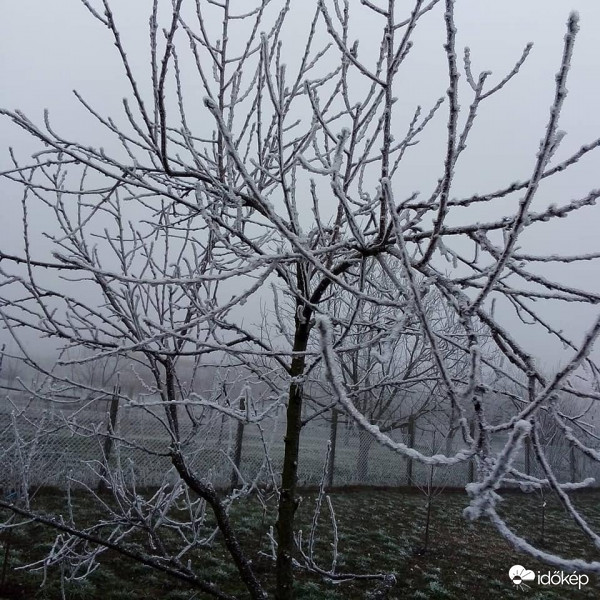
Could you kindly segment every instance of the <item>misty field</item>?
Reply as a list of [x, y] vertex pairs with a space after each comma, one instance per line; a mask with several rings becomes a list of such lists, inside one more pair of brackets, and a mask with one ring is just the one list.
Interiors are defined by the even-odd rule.
[[[398, 490], [345, 490], [331, 494], [337, 520], [339, 540], [338, 564], [340, 571], [363, 573], [393, 572], [398, 582], [388, 590], [387, 598], [443, 599], [484, 598], [598, 598], [597, 582], [594, 577], [581, 589], [564, 586], [541, 586], [534, 582], [524, 593], [511, 583], [507, 570], [516, 563], [536, 572], [548, 572], [549, 567], [518, 553], [487, 524], [471, 525], [460, 514], [467, 501], [463, 492], [447, 492], [437, 497], [433, 503], [428, 549], [423, 551], [426, 504], [423, 494]], [[65, 583], [64, 597], [68, 599], [137, 600], [156, 598], [168, 600], [201, 600], [204, 596], [165, 576], [109, 552], [101, 560], [101, 567], [84, 581]], [[555, 500], [547, 497], [542, 531], [542, 499], [540, 494], [506, 493], [501, 513], [521, 536], [543, 549], [562, 554], [577, 554], [589, 560], [597, 556], [591, 543], [586, 542]], [[53, 535], [41, 525], [31, 524], [26, 528], [2, 533], [2, 556], [9, 559], [2, 599], [58, 599], [62, 597], [59, 570], [48, 570], [46, 586], [40, 589], [42, 574], [23, 571], [18, 567], [47, 556]], [[276, 518], [275, 503], [269, 503], [266, 511], [251, 497], [234, 505], [232, 515], [244, 547], [269, 589], [275, 585], [269, 557], [268, 527]], [[307, 600], [377, 597], [378, 583], [357, 581], [332, 583], [299, 571], [297, 582], [297, 598]], [[218, 537], [213, 548], [197, 555], [197, 569], [227, 592], [244, 597], [244, 589]], [[328, 514], [323, 510], [316, 542], [316, 556], [326, 564], [331, 560], [332, 535]], [[593, 525], [600, 525], [600, 492], [586, 492], [574, 495], [574, 501]], [[39, 512], [67, 515], [64, 500], [55, 491], [42, 491], [34, 501]], [[315, 498], [315, 493], [306, 493], [299, 509], [298, 524], [306, 533], [310, 530]], [[72, 502], [79, 517], [92, 522], [99, 517], [99, 510], [76, 496]], [[136, 543], [146, 550], [151, 550], [146, 536], [141, 532]]]

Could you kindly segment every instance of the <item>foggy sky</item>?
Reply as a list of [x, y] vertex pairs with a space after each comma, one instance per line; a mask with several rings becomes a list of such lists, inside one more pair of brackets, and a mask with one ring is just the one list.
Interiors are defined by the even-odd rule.
[[[567, 16], [572, 8], [580, 11], [581, 25], [568, 85], [569, 93], [559, 126], [568, 133], [555, 161], [600, 136], [600, 53], [597, 40], [600, 33], [600, 2], [596, 0], [503, 0], [489, 3], [481, 0], [457, 0], [458, 49], [470, 45], [475, 72], [491, 69], [495, 82], [509, 71], [527, 42], [534, 41], [534, 50], [519, 76], [502, 92], [485, 104], [462, 162], [470, 164], [468, 175], [463, 168], [453, 187], [453, 196], [494, 190], [501, 185], [529, 177], [554, 93], [554, 78], [559, 64]], [[88, 145], [103, 146], [107, 136], [75, 100], [71, 90], [76, 89], [104, 115], [122, 115], [122, 97], [130, 95], [123, 78], [122, 68], [108, 31], [95, 21], [78, 1], [7, 0], [1, 4], [0, 49], [1, 107], [20, 110], [41, 124], [43, 108], [49, 109], [53, 125], [60, 133]], [[414, 55], [408, 62], [406, 76], [412, 82], [398, 100], [409, 114], [420, 103], [428, 107], [446, 92], [447, 82], [442, 18], [438, 9], [417, 26]], [[523, 239], [528, 253], [573, 253], [598, 251], [598, 224], [594, 210], [587, 208], [566, 219], [532, 228]], [[113, 2], [134, 67], [147, 74], [149, 0]], [[600, 186], [600, 156], [595, 152], [566, 174], [541, 187], [540, 202], [562, 204]], [[5, 251], [21, 248], [19, 188], [0, 181], [3, 215], [0, 225], [0, 248]], [[0, 170], [10, 166], [6, 146], [13, 146], [22, 158], [40, 147], [5, 119], [0, 119]], [[440, 157], [417, 149], [407, 160], [407, 168], [414, 178], [413, 189], [428, 188], [440, 169]], [[551, 309], [553, 319], [567, 330], [583, 333], [594, 314], [594, 309], [573, 304]], [[588, 262], [563, 268], [563, 277], [569, 285], [600, 289], [597, 264]], [[541, 333], [526, 329], [527, 344], [551, 367], [559, 361], [560, 350]], [[314, 5], [312, 0], [291, 3], [298, 16], [284, 41], [302, 51], [303, 24]], [[368, 21], [354, 24], [354, 30], [361, 38], [361, 52], [378, 52], [378, 47], [369, 48], [369, 28], [375, 24]], [[565, 226], [571, 233], [568, 243], [557, 233]], [[443, 124], [426, 135], [438, 135]], [[482, 220], [496, 216], [483, 214], [475, 217]]]

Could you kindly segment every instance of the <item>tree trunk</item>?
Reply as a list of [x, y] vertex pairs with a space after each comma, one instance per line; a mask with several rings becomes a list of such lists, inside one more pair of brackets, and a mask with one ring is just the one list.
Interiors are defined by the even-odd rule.
[[373, 439], [372, 435], [363, 429], [359, 429], [359, 447], [357, 461], [357, 479], [359, 483], [367, 483], [369, 474], [368, 464], [369, 462], [369, 452], [372, 445]]
[[175, 381], [175, 372], [172, 361], [169, 359], [164, 362], [167, 399], [165, 407], [168, 422], [173, 436], [178, 440], [180, 439], [179, 422], [176, 400]]
[[571, 444], [570, 453], [570, 481], [575, 482], [578, 478], [577, 459], [576, 457], [575, 446]]
[[455, 428], [456, 414], [456, 410], [454, 404], [452, 404], [451, 409], [450, 416], [449, 420], [448, 433], [446, 437], [446, 445], [445, 452], [448, 457], [453, 453], [453, 441]]
[[[409, 439], [408, 444], [410, 448], [414, 448], [415, 440], [415, 421], [413, 417], [410, 417], [408, 423], [408, 435]], [[407, 462], [407, 485], [412, 487], [413, 483], [413, 459], [408, 457]]]
[[99, 492], [106, 491], [107, 487], [104, 478], [108, 473], [108, 465], [113, 445], [113, 435], [116, 428], [118, 415], [119, 403], [120, 387], [116, 386], [114, 390], [110, 403], [109, 416], [107, 427], [107, 433], [104, 440], [103, 449], [103, 457], [104, 461], [100, 469], [101, 476], [97, 488]]
[[[290, 375], [291, 379], [286, 416], [287, 420], [284, 442], [284, 456], [282, 474], [282, 480], [277, 522], [276, 526], [278, 542], [276, 565], [276, 600], [292, 600], [294, 596], [293, 585], [294, 581], [292, 560], [294, 548], [294, 522], [295, 514], [298, 504], [297, 495], [297, 477], [302, 410], [303, 388], [300, 377], [304, 372], [306, 362], [305, 355], [295, 355], [291, 362]], [[310, 329], [307, 318], [298, 318], [299, 306], [296, 314], [293, 352], [305, 352], [308, 344]]]
[[332, 487], [334, 483], [335, 460], [336, 452], [337, 433], [338, 423], [338, 416], [339, 414], [337, 409], [333, 407], [332, 411], [329, 440], [331, 446], [326, 480], [326, 484], [328, 488]]
[[[469, 469], [468, 478], [469, 482], [471, 482], [475, 481], [475, 458], [471, 458], [469, 461]], [[475, 432], [475, 422], [473, 419], [470, 423], [470, 428], [471, 436], [473, 436], [474, 438]]]
[[252, 561], [248, 559], [244, 552], [233, 528], [227, 511], [211, 483], [199, 479], [190, 471], [183, 456], [177, 449], [171, 456], [172, 463], [181, 477], [189, 487], [208, 503], [212, 510], [224, 543], [237, 568], [239, 574], [253, 600], [265, 600], [267, 596], [253, 569]]
[[[238, 421], [237, 426], [233, 462], [234, 465], [232, 469], [230, 485], [232, 489], [236, 488], [240, 482], [239, 475], [241, 463], [243, 443], [243, 438], [245, 425], [243, 421]], [[240, 399], [240, 403], [239, 407], [241, 411], [245, 411], [245, 400], [243, 396]]]
[[433, 483], [434, 467], [435, 466], [431, 465], [429, 471], [429, 475], [427, 491], [426, 519], [424, 537], [423, 552], [426, 552], [428, 549], [429, 535], [430, 530], [431, 514], [432, 503], [434, 494]]
[[525, 456], [525, 472], [527, 475], [531, 475], [531, 442], [528, 436], [525, 440], [524, 448]]

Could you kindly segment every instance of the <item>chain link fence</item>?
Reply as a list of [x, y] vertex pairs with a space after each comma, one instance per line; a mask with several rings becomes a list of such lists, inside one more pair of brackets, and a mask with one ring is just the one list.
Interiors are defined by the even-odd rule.
[[[65, 487], [68, 479], [96, 487], [103, 473], [120, 471], [141, 487], [161, 485], [165, 477], [173, 476], [168, 452], [172, 440], [159, 403], [136, 406], [111, 407], [111, 399], [88, 401], [60, 400], [52, 402], [29, 398], [14, 392], [3, 397], [0, 409], [0, 487], [11, 490], [16, 485]], [[335, 432], [326, 415], [310, 421], [303, 427], [298, 474], [300, 487], [317, 486], [324, 476], [328, 486], [410, 486], [463, 487], [474, 479], [474, 461], [466, 461], [451, 467], [430, 467], [404, 457], [378, 444], [374, 440], [340, 415]], [[282, 408], [257, 424], [245, 424], [214, 410], [193, 418], [180, 406], [179, 435], [188, 460], [198, 475], [210, 479], [216, 487], [223, 488], [252, 483], [262, 486], [278, 486], [284, 451], [285, 420]], [[591, 476], [600, 482], [600, 466], [570, 446], [551, 444], [544, 449], [559, 481], [577, 481]], [[389, 433], [392, 439], [406, 443], [425, 454], [454, 453], [464, 447], [460, 434], [449, 440], [438, 431], [416, 421], [411, 429]], [[519, 471], [545, 478], [529, 446], [525, 445], [513, 464]], [[499, 436], [492, 440], [493, 450], [500, 450], [506, 438]], [[330, 443], [329, 466], [324, 465]]]

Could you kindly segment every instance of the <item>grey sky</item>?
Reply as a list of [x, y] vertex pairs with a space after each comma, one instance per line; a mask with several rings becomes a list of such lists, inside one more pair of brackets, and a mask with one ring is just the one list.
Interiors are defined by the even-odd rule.
[[[568, 86], [569, 94], [559, 127], [569, 133], [558, 156], [566, 155], [600, 135], [600, 111], [597, 106], [600, 89], [600, 54], [597, 41], [600, 30], [600, 3], [596, 0], [505, 0], [499, 1], [457, 0], [458, 47], [471, 46], [474, 71], [492, 69], [495, 81], [510, 69], [529, 40], [536, 46], [518, 78], [504, 91], [482, 108], [479, 121], [463, 161], [472, 166], [455, 181], [454, 195], [495, 190], [499, 185], [528, 177], [548, 114], [568, 13], [575, 8], [581, 13], [581, 27]], [[5, 0], [0, 21], [0, 77], [2, 82], [0, 106], [19, 109], [40, 123], [43, 109], [48, 108], [56, 130], [85, 144], [101, 146], [106, 136], [77, 103], [71, 91], [76, 88], [105, 115], [122, 115], [121, 98], [130, 93], [123, 84], [122, 68], [108, 32], [86, 12], [78, 0], [43, 2], [39, 0]], [[413, 57], [407, 68], [407, 80], [411, 82], [399, 99], [409, 114], [419, 102], [428, 107], [444, 93], [447, 85], [443, 41], [443, 23], [438, 13], [420, 24]], [[558, 237], [558, 227], [566, 226], [572, 233], [567, 253], [590, 252], [596, 249], [598, 224], [589, 217], [595, 213], [588, 209], [570, 217], [567, 224], [559, 222], [532, 229], [525, 238], [532, 253], [565, 251], [563, 238]], [[127, 2], [114, 2], [134, 66], [147, 72], [148, 1], [134, 0]], [[598, 155], [594, 155], [542, 190], [541, 203], [565, 202], [598, 186]], [[406, 168], [412, 178], [406, 189], [411, 190], [430, 186], [440, 167], [440, 157], [432, 154], [425, 135], [423, 144], [408, 157]], [[18, 189], [3, 182], [1, 190], [4, 209], [0, 236], [2, 248], [20, 247]], [[5, 146], [13, 145], [22, 157], [40, 148], [3, 118], [0, 122], [0, 169], [9, 164]], [[566, 327], [582, 333], [594, 312], [572, 305], [551, 316]], [[563, 269], [564, 278], [572, 285], [600, 280], [595, 263], [584, 263]], [[291, 2], [299, 15], [284, 42], [301, 46], [306, 9], [314, 2]], [[545, 336], [528, 331], [532, 347], [551, 365], [557, 361], [556, 347], [546, 345]], [[355, 33], [361, 37], [361, 51], [368, 53], [370, 22], [355, 22]], [[434, 136], [443, 129], [443, 121], [427, 135]], [[496, 215], [483, 214], [477, 217], [484, 221]]]

